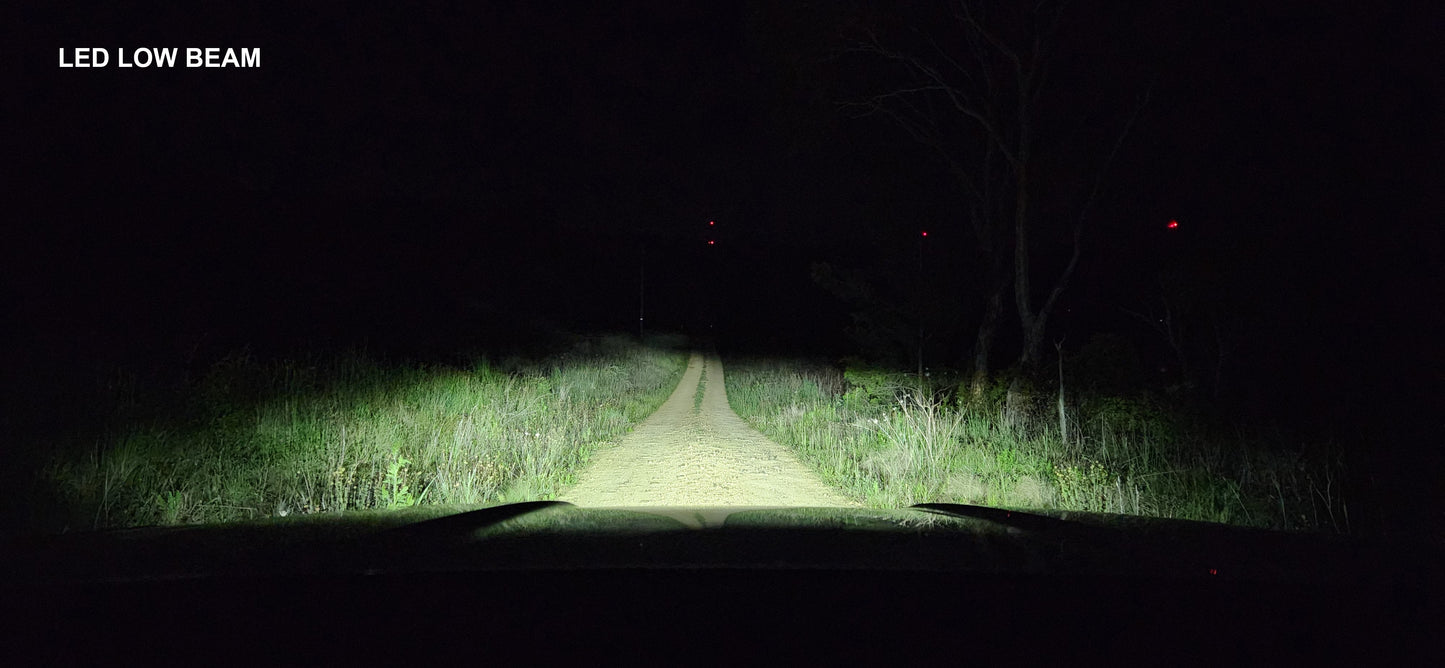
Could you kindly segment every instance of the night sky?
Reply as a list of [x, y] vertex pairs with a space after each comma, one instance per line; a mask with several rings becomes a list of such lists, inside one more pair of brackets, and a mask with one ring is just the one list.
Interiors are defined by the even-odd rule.
[[[528, 336], [543, 323], [575, 331], [636, 331], [640, 276], [645, 268], [648, 327], [717, 335], [719, 345], [772, 353], [850, 354], [850, 306], [810, 278], [816, 262], [871, 278], [884, 298], [914, 299], [919, 231], [929, 229], [922, 304], [963, 334], [929, 341], [938, 366], [965, 367], [978, 304], [965, 199], [944, 166], [885, 117], [860, 115], [846, 106], [886, 83], [887, 69], [841, 50], [863, 25], [892, 36], [948, 35], [930, 3], [391, 3], [381, 6], [310, 2], [259, 6], [175, 3], [152, 9], [12, 9], [4, 22], [5, 209], [1, 296], [11, 377], [83, 378], [105, 365], [171, 366], [245, 345], [277, 354], [358, 344], [420, 355]], [[1162, 271], [1181, 268], [1221, 285], [1247, 334], [1234, 361], [1239, 396], [1309, 416], [1351, 406], [1438, 397], [1442, 375], [1440, 274], [1441, 18], [1422, 3], [1088, 3], [1069, 6], [1040, 116], [1035, 289], [1044, 291], [1067, 255], [1069, 217], [1108, 143], [1143, 90], [1150, 94], [1093, 207], [1079, 267], [1051, 325], [1050, 338], [1078, 347], [1098, 332], [1119, 332], [1156, 346], [1125, 309], [1147, 308]], [[259, 69], [117, 68], [115, 51], [145, 46], [260, 48]], [[110, 67], [58, 68], [58, 49], [107, 47]], [[996, 366], [1006, 367], [1018, 350], [1017, 316], [1005, 309]]]

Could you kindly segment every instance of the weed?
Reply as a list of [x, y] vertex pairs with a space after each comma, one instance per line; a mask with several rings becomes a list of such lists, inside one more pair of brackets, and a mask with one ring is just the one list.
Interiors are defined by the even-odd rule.
[[382, 499], [378, 505], [384, 508], [392, 509], [414, 505], [416, 499], [412, 496], [409, 485], [406, 481], [407, 468], [412, 462], [401, 455], [398, 447], [393, 446], [391, 462], [387, 466], [387, 471], [382, 491]]
[[705, 395], [707, 376], [706, 365], [701, 370], [698, 383], [693, 400], [693, 411], [695, 414], [700, 412], [703, 399]]

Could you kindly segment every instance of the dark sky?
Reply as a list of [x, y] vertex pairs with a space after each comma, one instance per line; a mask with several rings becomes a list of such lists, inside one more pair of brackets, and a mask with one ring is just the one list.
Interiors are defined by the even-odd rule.
[[[938, 163], [882, 118], [853, 118], [838, 106], [875, 82], [875, 71], [832, 53], [858, 15], [899, 23], [928, 13], [927, 3], [389, 3], [383, 6], [310, 2], [272, 5], [174, 3], [147, 9], [42, 7], [10, 12], [5, 23], [4, 178], [8, 193], [3, 297], [13, 354], [50, 364], [172, 358], [196, 346], [286, 346], [360, 339], [447, 346], [475, 331], [502, 332], [535, 315], [577, 328], [634, 328], [639, 270], [646, 263], [655, 324], [697, 330], [707, 324], [753, 341], [840, 347], [848, 310], [808, 279], [811, 262], [879, 268], [912, 261], [918, 228], [934, 228], [932, 282], [962, 281], [969, 244], [960, 195]], [[1045, 159], [1043, 218], [1065, 218], [1087, 168], [1149, 75], [1157, 76], [1147, 104], [1111, 171], [1056, 333], [1080, 344], [1092, 333], [1128, 327], [1119, 306], [1143, 304], [1163, 268], [1189, 266], [1227, 282], [1252, 329], [1242, 358], [1266, 375], [1317, 385], [1409, 373], [1439, 383], [1440, 265], [1441, 21], [1426, 3], [1074, 3], [1065, 22], [1043, 123], [1057, 151]], [[260, 47], [260, 69], [71, 69], [58, 67], [58, 49], [142, 47]], [[1057, 267], [1064, 228], [1050, 222], [1036, 238], [1042, 271]]]

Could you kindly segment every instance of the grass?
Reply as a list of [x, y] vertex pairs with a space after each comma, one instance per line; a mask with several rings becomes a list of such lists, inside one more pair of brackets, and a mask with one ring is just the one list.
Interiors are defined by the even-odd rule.
[[797, 452], [829, 482], [871, 508], [895, 508], [923, 502], [954, 502], [1018, 508], [1068, 509], [1199, 520], [1274, 528], [1348, 531], [1348, 510], [1339, 495], [1341, 468], [1326, 448], [1289, 448], [1275, 435], [1237, 431], [1227, 438], [1211, 433], [1147, 397], [1089, 397], [1067, 409], [1071, 434], [1061, 438], [1057, 409], [1048, 398], [1039, 397], [1029, 418], [1009, 426], [997, 401], [963, 401], [946, 388], [920, 387], [911, 376], [849, 370], [846, 376], [829, 365], [752, 359], [730, 360], [725, 381], [732, 408], [758, 430]]
[[705, 394], [707, 378], [706, 366], [704, 365], [700, 373], [699, 380], [693, 399], [693, 410], [694, 414], [699, 413], [701, 409], [701, 405]]
[[584, 339], [567, 353], [542, 360], [476, 358], [463, 365], [395, 365], [356, 355], [319, 360], [260, 362], [240, 354], [220, 362], [170, 404], [146, 407], [145, 414], [167, 416], [112, 428], [84, 444], [30, 443], [52, 453], [38, 477], [42, 505], [52, 510], [48, 528], [81, 529], [195, 523], [445, 504], [469, 505], [552, 498], [574, 478], [596, 446], [619, 437], [660, 406], [678, 384], [688, 356], [679, 341], [658, 339], [645, 348], [622, 336]]

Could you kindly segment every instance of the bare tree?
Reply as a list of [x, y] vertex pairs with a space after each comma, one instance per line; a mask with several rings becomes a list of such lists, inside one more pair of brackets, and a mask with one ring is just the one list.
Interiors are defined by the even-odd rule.
[[1237, 321], [1225, 317], [1221, 309], [1213, 309], [1210, 314], [1210, 326], [1213, 334], [1212, 341], [1206, 346], [1211, 376], [1211, 393], [1214, 399], [1219, 400], [1224, 384], [1224, 369], [1227, 361], [1238, 348], [1240, 341], [1240, 329]]
[[[1071, 222], [1071, 252], [1065, 265], [1059, 270], [1041, 303], [1035, 301], [1030, 235], [1036, 225], [1034, 179], [1037, 156], [1037, 127], [1051, 58], [1066, 5], [1043, 1], [1015, 15], [987, 17], [981, 5], [958, 1], [948, 17], [948, 35], [957, 39], [938, 40], [915, 25], [904, 29], [910, 49], [892, 46], [871, 27], [864, 27], [850, 49], [895, 64], [902, 76], [885, 91], [847, 105], [862, 115], [883, 114], [946, 165], [967, 195], [970, 220], [981, 251], [987, 258], [985, 302], [974, 347], [973, 394], [983, 391], [995, 330], [1010, 281], [1022, 335], [1019, 369], [1028, 371], [1038, 363], [1049, 317], [1076, 270], [1089, 212], [1099, 198], [1108, 170], [1149, 96], [1141, 95], [1111, 144]], [[1019, 388], [1017, 376], [1010, 392], [1011, 406], [1016, 403]], [[1011, 281], [1007, 261], [1009, 242], [1013, 248]]]
[[[1003, 214], [1006, 198], [1004, 185], [1012, 161], [1008, 143], [1000, 140], [996, 85], [987, 66], [978, 77], [930, 38], [931, 51], [916, 53], [888, 47], [874, 29], [865, 27], [849, 51], [878, 57], [901, 66], [903, 78], [909, 83], [844, 105], [859, 117], [877, 114], [887, 117], [943, 164], [966, 195], [967, 219], [984, 263], [980, 273], [984, 303], [972, 347], [974, 368], [969, 390], [976, 397], [981, 396], [987, 380], [994, 340], [1008, 287], [1006, 255], [1007, 231]], [[968, 41], [973, 59], [982, 64], [988, 59], [975, 38]], [[941, 70], [940, 60], [952, 67]]]
[[1166, 273], [1158, 277], [1162, 297], [1160, 309], [1147, 312], [1122, 309], [1127, 313], [1138, 319], [1164, 339], [1174, 357], [1181, 378], [1186, 382], [1192, 382], [1193, 372], [1189, 348], [1192, 338], [1188, 336], [1195, 300], [1190, 291], [1184, 288], [1185, 283], [1179, 276]]
[[1179, 373], [1178, 387], [1188, 390], [1201, 386], [1206, 386], [1216, 400], [1220, 396], [1226, 363], [1237, 349], [1240, 341], [1240, 329], [1236, 320], [1230, 316], [1226, 300], [1212, 289], [1208, 282], [1203, 282], [1180, 270], [1171, 270], [1159, 276], [1160, 299], [1156, 308], [1146, 312], [1127, 309], [1122, 310], [1138, 319], [1161, 336], [1168, 345]]

